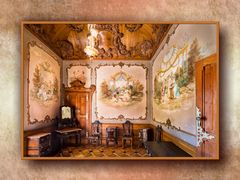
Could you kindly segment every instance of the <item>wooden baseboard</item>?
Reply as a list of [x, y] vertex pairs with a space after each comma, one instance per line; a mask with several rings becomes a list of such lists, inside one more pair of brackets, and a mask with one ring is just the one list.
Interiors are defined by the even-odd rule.
[[197, 148], [194, 146], [174, 136], [170, 134], [165, 131], [163, 131], [162, 134], [162, 140], [165, 141], [170, 141], [183, 150], [189, 154], [193, 157], [196, 157], [197, 155]]

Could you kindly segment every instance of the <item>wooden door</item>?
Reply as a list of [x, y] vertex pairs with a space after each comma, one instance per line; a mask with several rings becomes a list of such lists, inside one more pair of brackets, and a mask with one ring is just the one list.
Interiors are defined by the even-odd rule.
[[77, 107], [76, 112], [76, 116], [79, 122], [80, 122], [81, 128], [86, 129], [88, 128], [88, 115], [89, 111], [88, 113], [87, 101], [88, 97], [86, 96], [89, 96], [85, 93], [78, 93], [77, 98], [76, 109]]
[[214, 136], [215, 138], [208, 141], [204, 141], [201, 145], [198, 150], [198, 154], [201, 156], [208, 157], [216, 157], [218, 148], [217, 143], [217, 90], [218, 86], [217, 77], [217, 57], [214, 53], [214, 55], [208, 57], [196, 63], [196, 104], [197, 106], [200, 110], [202, 114], [201, 122], [201, 126], [203, 130], [210, 134]]

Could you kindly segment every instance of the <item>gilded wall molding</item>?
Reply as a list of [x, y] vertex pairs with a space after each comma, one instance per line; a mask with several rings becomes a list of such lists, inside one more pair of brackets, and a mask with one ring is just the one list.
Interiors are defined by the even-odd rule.
[[167, 128], [168, 129], [174, 130], [177, 131], [182, 132], [191, 136], [197, 137], [196, 136], [196, 135], [183, 130], [179, 127], [176, 127], [176, 126], [172, 124], [171, 120], [168, 118], [165, 122], [161, 122], [157, 121], [154, 117], [153, 120], [154, 122]]

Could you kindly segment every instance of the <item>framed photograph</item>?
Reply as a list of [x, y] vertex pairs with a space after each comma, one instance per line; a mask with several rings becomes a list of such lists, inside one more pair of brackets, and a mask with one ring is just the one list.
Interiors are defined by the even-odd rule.
[[[24, 21], [21, 25], [21, 90], [21, 155], [23, 160], [219, 160], [219, 22], [104, 22]], [[65, 115], [71, 112], [71, 116]]]

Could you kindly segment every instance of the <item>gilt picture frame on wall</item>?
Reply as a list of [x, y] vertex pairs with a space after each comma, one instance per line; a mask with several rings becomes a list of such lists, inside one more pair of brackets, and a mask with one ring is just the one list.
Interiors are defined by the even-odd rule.
[[[214, 21], [198, 22], [130, 22], [36, 21], [22, 21], [21, 26], [21, 159], [26, 160], [219, 160], [219, 22]], [[63, 115], [59, 108], [66, 106], [72, 114], [69, 123], [62, 120]]]

